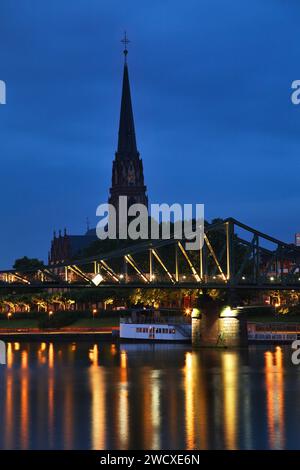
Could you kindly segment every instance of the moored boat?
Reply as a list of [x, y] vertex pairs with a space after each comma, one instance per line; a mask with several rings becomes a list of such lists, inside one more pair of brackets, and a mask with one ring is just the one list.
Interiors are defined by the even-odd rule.
[[120, 339], [125, 340], [144, 341], [149, 342], [153, 341], [164, 342], [191, 342], [191, 321], [182, 315], [178, 317], [174, 316], [169, 316], [157, 310], [135, 310], [130, 313], [132, 314], [124, 316], [120, 320]]
[[300, 339], [300, 323], [277, 322], [263, 323], [248, 322], [248, 339], [250, 343], [289, 343], [295, 340]]

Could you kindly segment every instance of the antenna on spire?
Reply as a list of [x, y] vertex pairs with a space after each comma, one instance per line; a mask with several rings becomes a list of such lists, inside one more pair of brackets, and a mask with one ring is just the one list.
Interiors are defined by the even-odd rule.
[[124, 38], [120, 41], [124, 44], [124, 48], [123, 52], [125, 57], [125, 64], [126, 62], [128, 51], [127, 46], [130, 42], [130, 40], [128, 39], [126, 31], [124, 31]]
[[87, 216], [86, 220], [86, 224], [87, 232], [89, 232], [90, 228], [89, 219]]

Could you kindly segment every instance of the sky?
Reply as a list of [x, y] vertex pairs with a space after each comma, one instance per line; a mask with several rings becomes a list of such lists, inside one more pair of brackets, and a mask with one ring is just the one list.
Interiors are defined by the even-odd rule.
[[290, 98], [292, 81], [300, 78], [300, 48], [299, 33], [300, 5], [298, 0], [185, 0], [118, 1], [114, 0], [25, 0], [0, 0], [0, 79], [7, 83], [7, 105], [0, 105], [1, 215], [0, 246], [0, 270], [10, 267], [15, 259], [25, 255], [46, 260], [53, 232], [66, 227], [69, 234], [84, 234], [87, 216], [92, 227], [96, 224], [96, 206], [107, 201], [114, 155], [116, 151], [123, 63], [121, 39], [126, 28], [130, 40], [128, 62], [138, 147], [144, 164], [145, 181], [151, 203], [205, 203], [205, 219], [234, 217], [251, 226], [285, 241], [293, 243], [295, 231], [300, 231], [299, 205], [300, 199], [300, 106], [293, 105]]

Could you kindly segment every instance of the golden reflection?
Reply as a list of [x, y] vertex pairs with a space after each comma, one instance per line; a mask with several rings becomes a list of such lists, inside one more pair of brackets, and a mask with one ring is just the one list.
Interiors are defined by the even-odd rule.
[[106, 406], [109, 406], [106, 403], [106, 380], [104, 370], [102, 367], [89, 367], [89, 378], [91, 398], [91, 445], [93, 450], [98, 450], [105, 449], [106, 445], [105, 422], [106, 424]]
[[283, 371], [283, 356], [281, 347], [277, 346], [274, 353], [268, 350], [265, 354], [265, 373], [266, 389], [267, 409], [267, 413], [269, 437], [269, 444], [272, 449], [283, 449], [285, 441], [284, 430], [284, 394]]
[[161, 421], [160, 402], [160, 396], [161, 374], [161, 370], [153, 370], [151, 373], [151, 405], [152, 429], [152, 449], [161, 449], [160, 434]]
[[191, 352], [187, 352], [185, 358], [185, 417], [186, 425], [185, 423], [186, 431], [186, 449], [189, 450], [194, 449], [195, 436], [195, 432], [194, 409], [194, 399], [193, 376], [193, 355]]
[[123, 369], [127, 370], [127, 355], [126, 351], [121, 351], [120, 357], [120, 361], [121, 369]]
[[120, 445], [120, 449], [128, 449], [129, 425], [129, 403], [128, 382], [127, 359], [127, 355], [126, 351], [121, 351], [120, 356], [120, 385], [118, 397], [119, 398], [118, 413], [119, 429]]
[[48, 366], [49, 370], [48, 377], [48, 418], [49, 440], [49, 444], [50, 448], [53, 448], [54, 440], [53, 434], [54, 430], [54, 376], [55, 378], [54, 369], [54, 350], [53, 343], [50, 342], [48, 352]]
[[20, 427], [21, 439], [21, 449], [27, 449], [28, 447], [29, 437], [28, 432], [29, 434], [29, 425], [28, 427], [29, 419], [29, 381], [28, 358], [28, 353], [25, 349], [21, 353], [21, 367], [22, 371], [21, 378], [21, 423]]
[[41, 365], [46, 364], [47, 362], [47, 360], [44, 354], [43, 353], [42, 349], [39, 349], [37, 352], [38, 364]]
[[13, 414], [14, 410], [13, 403], [13, 376], [10, 371], [6, 379], [6, 383], [5, 396], [6, 397], [5, 404], [5, 430], [4, 428], [5, 436], [6, 448], [9, 449], [13, 448]]
[[185, 414], [186, 448], [191, 450], [197, 448], [206, 449], [208, 445], [208, 420], [207, 416], [208, 410], [208, 405], [206, 393], [206, 380], [201, 368], [199, 352], [194, 351], [185, 353], [185, 360], [184, 377], [185, 381], [184, 385], [185, 399]]
[[96, 344], [94, 344], [93, 349], [92, 348], [89, 352], [89, 358], [92, 363], [93, 366], [97, 367], [98, 365], [98, 345]]
[[14, 346], [15, 351], [19, 351], [20, 349], [20, 343], [16, 342], [15, 341]]
[[224, 416], [225, 438], [225, 443], [226, 449], [237, 449], [237, 428], [239, 399], [238, 388], [238, 379], [239, 357], [237, 352], [223, 352], [222, 355], [223, 388], [224, 398]]
[[28, 352], [25, 350], [23, 350], [21, 354], [21, 368], [23, 369], [27, 369], [28, 367]]
[[11, 370], [13, 363], [13, 354], [12, 343], [8, 341], [7, 346], [7, 350], [6, 365], [8, 370], [8, 374], [6, 380], [5, 397], [6, 395], [5, 408], [5, 434], [6, 448], [13, 448], [13, 421], [14, 415], [13, 417], [15, 407], [13, 404], [13, 388], [14, 382], [13, 377], [13, 371]]
[[53, 369], [54, 365], [54, 352], [53, 343], [51, 343], [49, 344], [48, 355], [48, 365], [49, 369]]
[[7, 364], [7, 368], [10, 369], [12, 367], [13, 363], [13, 356], [12, 343], [10, 342], [8, 343], [7, 344], [7, 361], [6, 359]]
[[47, 346], [45, 342], [42, 342], [40, 348], [41, 351], [45, 351]]

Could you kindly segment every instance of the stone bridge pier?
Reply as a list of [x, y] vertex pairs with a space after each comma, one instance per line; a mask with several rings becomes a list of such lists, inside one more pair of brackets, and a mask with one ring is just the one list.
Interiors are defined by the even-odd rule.
[[200, 296], [197, 306], [193, 311], [192, 326], [192, 343], [193, 347], [244, 347], [248, 345], [247, 332], [247, 321], [246, 314], [238, 306], [238, 300], [234, 291], [229, 293], [226, 301], [215, 300], [206, 293]]

